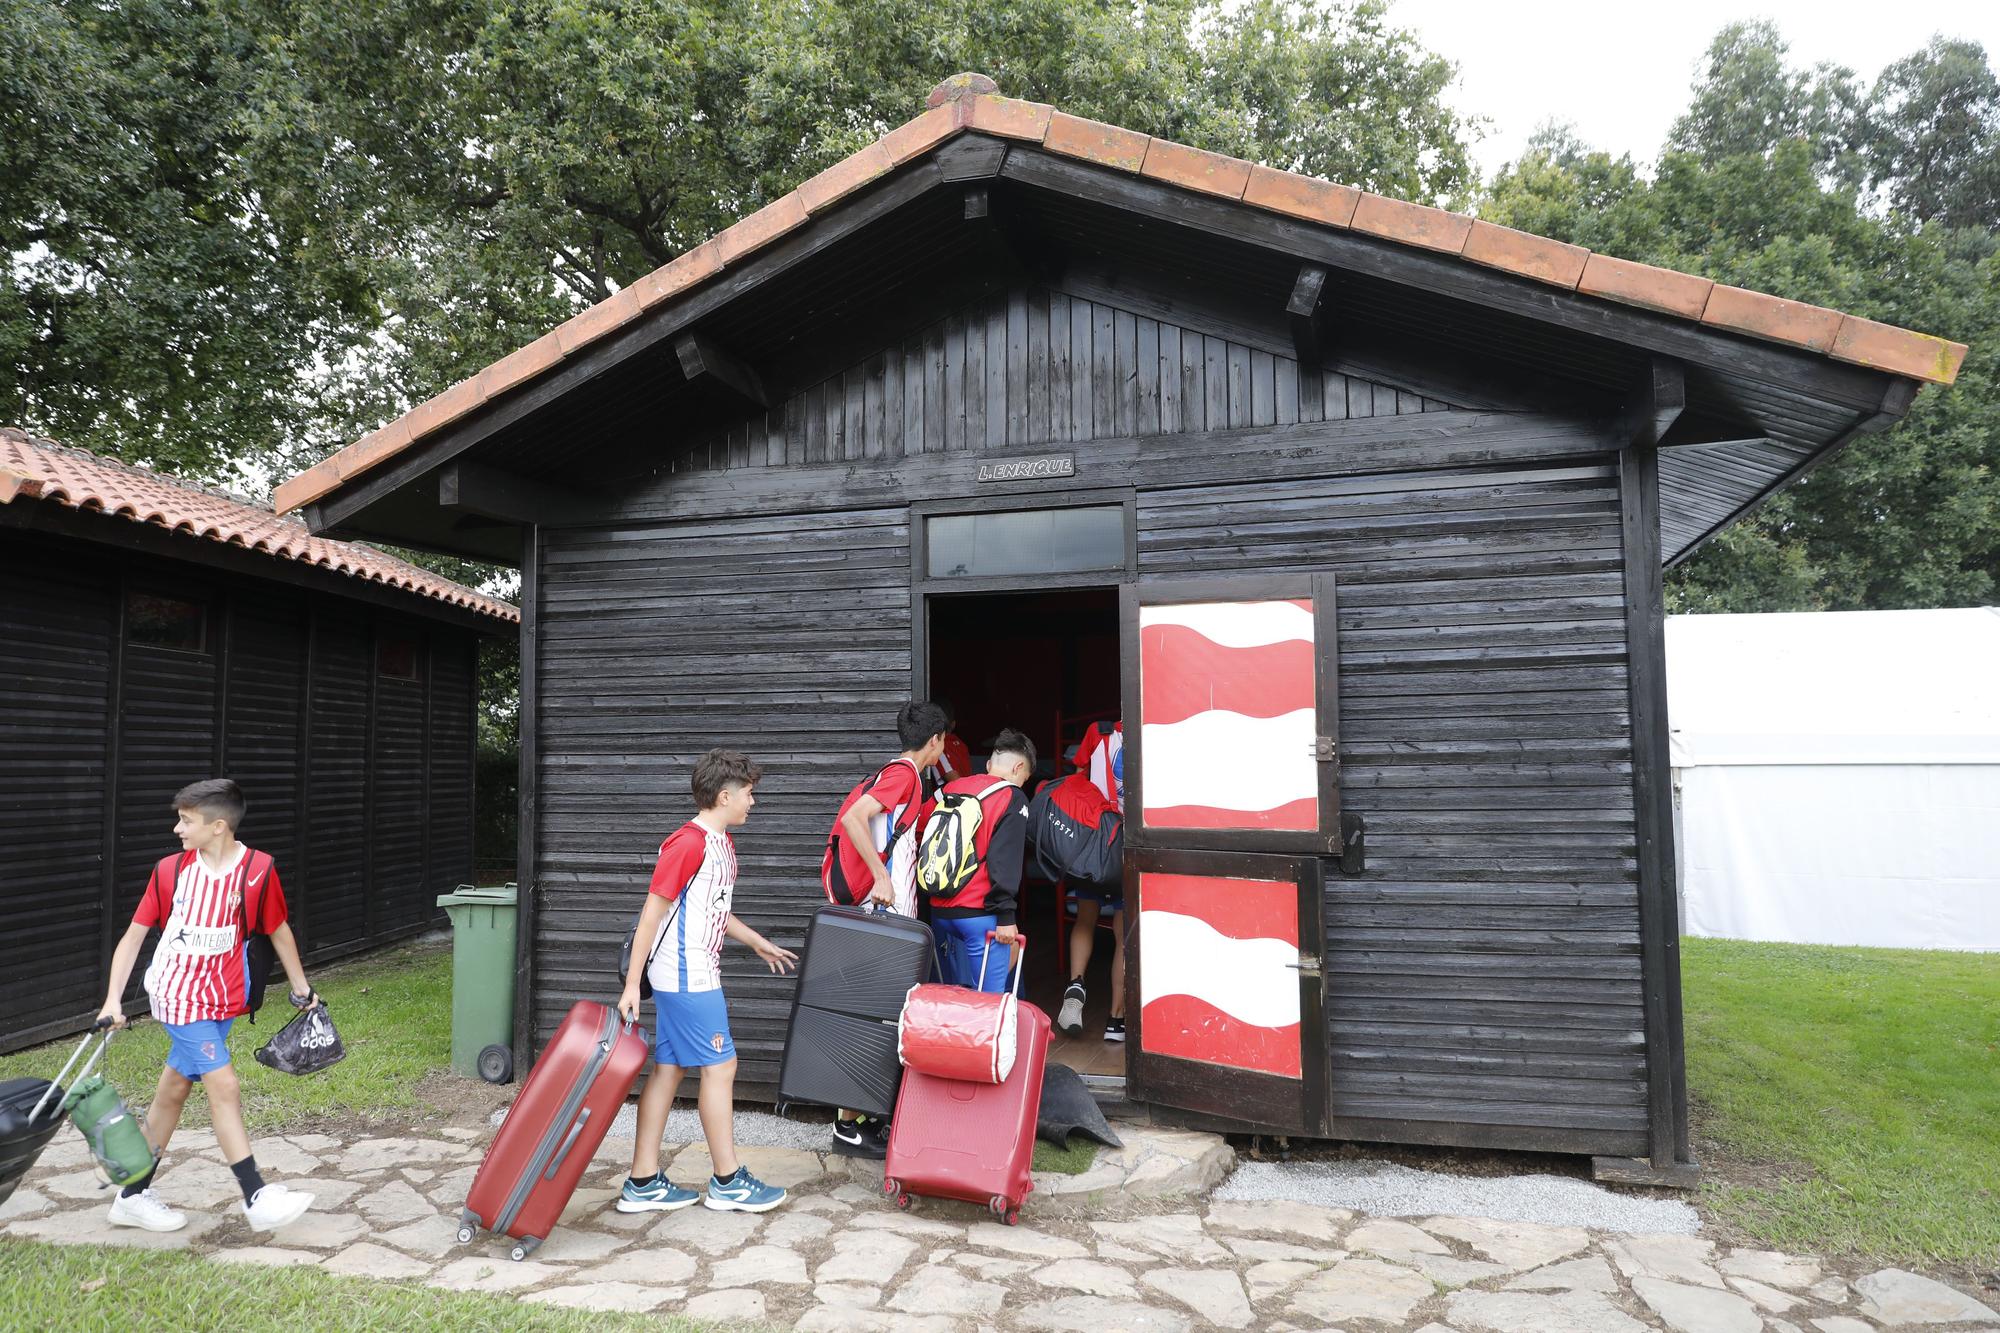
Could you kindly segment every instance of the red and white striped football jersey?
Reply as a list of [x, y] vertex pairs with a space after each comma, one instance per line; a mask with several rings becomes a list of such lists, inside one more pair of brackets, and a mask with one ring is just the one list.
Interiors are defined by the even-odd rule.
[[738, 862], [729, 834], [710, 829], [692, 820], [669, 836], [662, 844], [649, 891], [674, 903], [652, 954], [649, 977], [655, 993], [711, 991], [721, 988], [720, 954], [732, 905]]
[[245, 901], [260, 933], [268, 933], [288, 919], [282, 888], [273, 862], [239, 843], [235, 854], [220, 870], [211, 870], [197, 854], [181, 853], [160, 862], [134, 914], [134, 922], [163, 932], [143, 980], [153, 1015], [159, 1022], [177, 1024], [232, 1018], [246, 1012]]

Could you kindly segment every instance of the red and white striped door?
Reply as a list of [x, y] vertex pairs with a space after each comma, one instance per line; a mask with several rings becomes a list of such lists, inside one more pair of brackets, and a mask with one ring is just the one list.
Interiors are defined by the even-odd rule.
[[1126, 902], [1137, 932], [1128, 958], [1129, 1086], [1133, 1097], [1273, 1129], [1309, 1131], [1323, 1119], [1328, 1057], [1319, 961], [1323, 943], [1320, 858], [1340, 851], [1335, 751], [1333, 589], [1330, 575], [1293, 578], [1142, 583], [1126, 591]]

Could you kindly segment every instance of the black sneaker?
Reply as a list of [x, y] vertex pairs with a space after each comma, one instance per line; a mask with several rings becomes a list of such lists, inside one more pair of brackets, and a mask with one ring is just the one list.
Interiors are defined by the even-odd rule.
[[1070, 982], [1065, 992], [1056, 1021], [1056, 1027], [1066, 1035], [1072, 1037], [1080, 1036], [1083, 1026], [1083, 1010], [1087, 995], [1081, 980]]
[[1126, 1039], [1126, 1019], [1114, 1017], [1107, 1019], [1103, 1039], [1108, 1042], [1123, 1043]]
[[833, 1132], [832, 1151], [837, 1154], [878, 1160], [886, 1157], [886, 1136], [875, 1129], [872, 1121], [865, 1123], [859, 1118], [850, 1120], [836, 1120]]

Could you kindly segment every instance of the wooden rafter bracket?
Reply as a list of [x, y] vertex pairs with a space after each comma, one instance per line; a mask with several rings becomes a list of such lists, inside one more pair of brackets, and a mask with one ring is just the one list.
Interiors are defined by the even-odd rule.
[[749, 406], [768, 410], [774, 401], [757, 369], [701, 332], [691, 330], [676, 336], [673, 346], [682, 372], [690, 383], [706, 380], [729, 391]]

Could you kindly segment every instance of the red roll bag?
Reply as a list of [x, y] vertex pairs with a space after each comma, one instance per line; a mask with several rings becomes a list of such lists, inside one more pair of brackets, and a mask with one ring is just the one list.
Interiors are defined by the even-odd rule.
[[983, 1084], [1001, 1084], [1011, 1073], [1017, 1053], [1018, 991], [1022, 969], [1016, 966], [1013, 991], [995, 994], [945, 984], [920, 984], [909, 989], [898, 1023], [898, 1056], [905, 1067], [934, 1077]]

